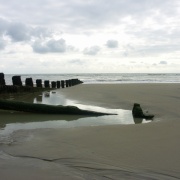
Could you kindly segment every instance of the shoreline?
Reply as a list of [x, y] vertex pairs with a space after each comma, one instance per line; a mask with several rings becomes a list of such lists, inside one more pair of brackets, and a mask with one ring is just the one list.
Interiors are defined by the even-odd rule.
[[[12, 134], [13, 142], [9, 145], [0, 145], [1, 152], [0, 159], [0, 172], [4, 179], [22, 179], [26, 177], [30, 179], [34, 177], [41, 179], [60, 179], [58, 178], [68, 179], [95, 178], [100, 179], [104, 177], [115, 179], [123, 178], [142, 179], [180, 179], [180, 158], [179, 153], [180, 145], [179, 141], [180, 133], [180, 124], [179, 120], [180, 114], [179, 110], [180, 104], [180, 96], [179, 92], [180, 88], [180, 84], [125, 84], [97, 84], [83, 84], [69, 88], [59, 90], [64, 96], [83, 104], [94, 105], [109, 108], [119, 108], [132, 110], [133, 103], [140, 103], [143, 109], [147, 109], [151, 113], [155, 114], [155, 118], [161, 118], [162, 120], [149, 123], [132, 125], [115, 125], [71, 128], [64, 129], [22, 130], [16, 132]], [[21, 175], [16, 173], [21, 171]], [[36, 168], [33, 168], [34, 164]]]

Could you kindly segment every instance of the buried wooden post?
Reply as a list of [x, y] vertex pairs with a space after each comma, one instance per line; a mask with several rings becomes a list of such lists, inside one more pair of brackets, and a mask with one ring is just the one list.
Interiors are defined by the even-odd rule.
[[78, 84], [82, 84], [84, 82], [78, 79]]
[[71, 79], [71, 83], [72, 81], [71, 85], [74, 86], [75, 84], [75, 79]]
[[70, 81], [66, 80], [65, 79], [66, 87], [69, 87], [69, 82]]
[[69, 87], [73, 86], [72, 85], [72, 79], [69, 79]]
[[16, 86], [22, 86], [21, 76], [13, 76], [12, 79], [13, 85]]
[[4, 73], [0, 73], [0, 85], [5, 85], [6, 84], [5, 81], [4, 77]]
[[36, 82], [36, 87], [38, 87], [42, 88], [42, 80], [41, 79], [37, 79]]
[[25, 83], [26, 87], [27, 86], [33, 87], [33, 82], [32, 78], [26, 78]]
[[5, 85], [0, 85], [0, 93], [4, 92], [5, 88]]
[[64, 88], [64, 80], [61, 80], [61, 87]]
[[44, 86], [45, 88], [49, 88], [50, 87], [49, 82], [49, 80], [45, 80], [44, 82]]
[[51, 87], [54, 88], [56, 88], [56, 82], [54, 81], [51, 82]]
[[78, 83], [78, 79], [75, 79], [75, 85], [79, 84]]
[[57, 81], [57, 88], [61, 88], [59, 87], [61, 86], [60, 81]]

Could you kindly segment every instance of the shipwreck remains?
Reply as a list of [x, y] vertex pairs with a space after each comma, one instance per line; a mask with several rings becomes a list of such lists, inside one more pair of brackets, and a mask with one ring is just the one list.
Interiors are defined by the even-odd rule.
[[136, 103], [135, 102], [132, 110], [132, 113], [134, 118], [140, 118], [149, 119], [153, 119], [154, 117], [154, 115], [146, 113], [144, 113], [140, 105], [141, 104]]
[[8, 110], [12, 110], [26, 112], [36, 113], [53, 114], [61, 114], [76, 115], [80, 115], [95, 116], [110, 115], [114, 115], [114, 114], [98, 112], [94, 111], [84, 110], [78, 108], [74, 106], [64, 106], [60, 105], [56, 106], [43, 104], [39, 104], [23, 102], [7, 100], [1, 100], [0, 98], [0, 109]]

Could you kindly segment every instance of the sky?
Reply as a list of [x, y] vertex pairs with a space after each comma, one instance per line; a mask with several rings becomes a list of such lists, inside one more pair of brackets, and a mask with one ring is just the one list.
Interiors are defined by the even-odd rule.
[[33, 0], [29, 1], [21, 0], [0, 0], [0, 72], [7, 74], [15, 74], [74, 73], [180, 73], [180, 0]]

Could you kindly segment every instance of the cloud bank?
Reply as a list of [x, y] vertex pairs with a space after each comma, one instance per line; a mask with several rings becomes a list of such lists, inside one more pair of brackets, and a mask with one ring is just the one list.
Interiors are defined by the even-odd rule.
[[[27, 67], [26, 63], [30, 63], [40, 65], [42, 61], [47, 63], [53, 61], [60, 63], [56, 68], [59, 73], [58, 67], [63, 66], [67, 63], [67, 66], [74, 64], [70, 72], [77, 71], [77, 64], [80, 72], [83, 66], [83, 62], [91, 62], [88, 68], [92, 67], [92, 71], [108, 72], [121, 71], [127, 71], [127, 67], [133, 71], [147, 72], [147, 68], [153, 71], [167, 71], [167, 66], [162, 66], [166, 64], [171, 68], [168, 72], [179, 72], [180, 64], [179, 58], [180, 56], [180, 18], [180, 4], [179, 0], [115, 0], [111, 1], [107, 0], [68, 0], [64, 1], [60, 0], [33, 0], [25, 2], [22, 0], [7, 0], [9, 1], [0, 0], [0, 55], [1, 67], [0, 71], [5, 71], [11, 59], [20, 61], [21, 67], [24, 71]], [[97, 68], [101, 63], [101, 71]], [[141, 69], [139, 64], [144, 65]], [[166, 58], [166, 62], [161, 60]], [[161, 70], [157, 67], [161, 65]], [[133, 61], [133, 68], [130, 68], [132, 64]]]
[[45, 42], [39, 41], [35, 41], [33, 45], [32, 46], [34, 52], [39, 53], [43, 53], [41, 54], [48, 53], [62, 53], [66, 52], [66, 43], [64, 39], [60, 39], [58, 40], [50, 40], [44, 43]]
[[96, 46], [91, 46], [93, 47], [85, 48], [83, 52], [85, 55], [93, 55], [93, 56], [97, 55], [100, 50], [100, 47]]
[[108, 40], [106, 44], [107, 47], [110, 48], [117, 48], [118, 46], [118, 41], [114, 40]]

